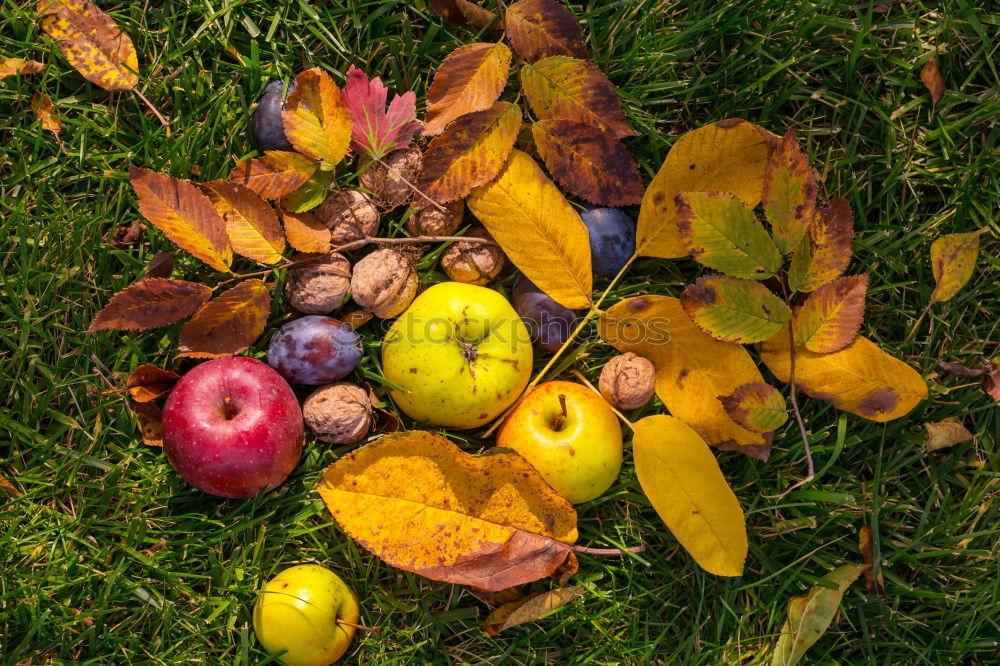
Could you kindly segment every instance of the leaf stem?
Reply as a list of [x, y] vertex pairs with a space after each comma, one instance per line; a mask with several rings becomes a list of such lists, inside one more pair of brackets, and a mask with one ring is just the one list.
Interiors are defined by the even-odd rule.
[[[790, 319], [788, 328], [790, 364], [789, 376], [790, 398], [793, 413], [799, 428], [807, 461], [807, 476], [784, 491], [781, 497], [811, 482], [815, 477], [815, 469], [807, 433], [797, 401], [797, 392], [795, 380], [795, 365], [796, 357], [794, 331], [794, 319]], [[785, 300], [789, 301], [787, 290], [782, 283]]]
[[623, 549], [615, 548], [594, 548], [575, 545], [569, 547], [575, 552], [589, 555], [600, 556], [620, 556], [629, 553], [639, 553], [644, 552], [646, 546], [642, 545], [634, 546]]
[[152, 112], [157, 118], [160, 121], [161, 125], [168, 128], [168, 137], [169, 133], [170, 122], [164, 118], [154, 105], [140, 92], [138, 88], [134, 88], [132, 91]]
[[411, 189], [425, 199], [442, 213], [447, 213], [446, 209], [435, 201], [409, 181], [400, 171], [383, 162], [381, 158], [377, 157], [373, 159], [379, 164], [397, 176]]

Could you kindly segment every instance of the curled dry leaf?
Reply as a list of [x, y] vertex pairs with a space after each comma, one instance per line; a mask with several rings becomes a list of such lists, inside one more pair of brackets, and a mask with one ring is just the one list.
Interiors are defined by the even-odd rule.
[[986, 363], [986, 372], [983, 378], [982, 383], [983, 390], [1000, 404], [1000, 356], [999, 356]]
[[859, 550], [862, 556], [864, 563], [864, 572], [866, 580], [866, 588], [869, 593], [885, 595], [884, 578], [881, 568], [876, 566], [874, 554], [873, 531], [868, 525], [863, 525], [859, 532]]
[[61, 122], [53, 115], [53, 106], [50, 98], [45, 94], [37, 91], [32, 98], [31, 107], [37, 118], [41, 123], [43, 129], [51, 132], [59, 139], [62, 129]]
[[568, 9], [559, 0], [519, 0], [508, 7], [505, 17], [505, 31], [511, 44], [518, 55], [529, 62], [534, 62], [547, 56], [564, 55], [586, 60], [590, 56], [582, 37], [579, 23]]
[[377, 159], [392, 151], [407, 148], [421, 127], [421, 123], [416, 122], [416, 94], [410, 90], [402, 95], [395, 95], [386, 108], [388, 91], [379, 77], [370, 80], [362, 70], [352, 66], [348, 70], [342, 97], [351, 119], [352, 131], [351, 149]]
[[925, 423], [926, 434], [924, 444], [925, 452], [931, 452], [970, 441], [975, 437], [955, 417], [934, 423]]
[[164, 395], [170, 391], [180, 378], [178, 374], [151, 364], [143, 364], [131, 371], [126, 381], [126, 388], [133, 401], [140, 403], [150, 402]]
[[807, 234], [793, 253], [788, 273], [789, 286], [793, 291], [811, 292], [841, 275], [847, 267], [851, 257], [851, 247], [854, 233], [852, 212], [846, 199], [838, 198], [830, 201], [825, 207], [820, 209], [807, 229]]
[[106, 90], [112, 91], [133, 90], [138, 82], [138, 60], [134, 46], [129, 36], [121, 31], [112, 19], [89, 0], [38, 0], [37, 7], [43, 31], [56, 42], [60, 50], [72, 66], [90, 82]]
[[465, 114], [491, 108], [498, 99], [506, 86], [512, 56], [509, 48], [503, 43], [475, 43], [462, 46], [451, 52], [440, 65], [427, 92], [427, 109], [423, 135], [439, 135], [450, 122]]
[[763, 381], [740, 386], [731, 394], [719, 397], [728, 415], [740, 425], [754, 432], [762, 433], [773, 432], [787, 421], [788, 415], [784, 398], [777, 389]]
[[741, 576], [747, 554], [748, 544], [743, 510], [726, 481], [716, 460], [705, 441], [690, 426], [674, 416], [653, 415], [634, 423], [633, 451], [636, 473], [643, 491], [663, 521], [696, 562], [709, 573], [721, 576]]
[[132, 285], [114, 295], [109, 303], [101, 310], [88, 329], [88, 333], [109, 329], [128, 330], [144, 330], [169, 325], [192, 314], [205, 304], [211, 296], [211, 288], [199, 283], [159, 278], [148, 278]]
[[575, 510], [543, 480], [536, 470], [518, 455], [502, 453], [484, 456], [469, 455], [441, 436], [429, 432], [413, 431], [385, 436], [350, 453], [327, 468], [317, 490], [346, 534], [388, 564], [436, 580], [496, 591], [547, 577], [565, 560], [577, 535]]
[[155, 447], [163, 447], [162, 422], [162, 409], [156, 404], [152, 402], [137, 402], [129, 399], [128, 404], [129, 409], [135, 417], [137, 426], [144, 444]]
[[285, 135], [296, 150], [306, 156], [320, 161], [320, 169], [331, 170], [346, 155], [352, 135], [352, 122], [339, 90], [328, 73], [318, 66], [300, 73], [295, 80], [296, 87], [288, 96], [281, 113]]
[[583, 596], [585, 591], [582, 585], [566, 588], [558, 588], [543, 592], [537, 593], [503, 605], [490, 613], [483, 625], [483, 629], [490, 635], [496, 635], [505, 630], [524, 623], [533, 622]]
[[523, 91], [535, 115], [541, 120], [560, 118], [579, 121], [609, 130], [619, 138], [636, 135], [627, 122], [612, 84], [601, 70], [592, 63], [566, 56], [553, 56], [523, 66], [520, 73]]
[[527, 154], [514, 150], [505, 168], [493, 182], [473, 190], [466, 202], [469, 209], [495, 239], [509, 259], [540, 289], [563, 306], [572, 309], [590, 307], [592, 293], [592, 278], [589, 240], [584, 222], [555, 186]]
[[273, 208], [258, 195], [248, 188], [237, 183], [218, 180], [203, 184], [203, 188], [222, 217], [228, 237], [234, 252], [240, 255], [268, 265], [280, 262], [283, 258], [282, 253], [285, 247], [285, 239], [277, 216]]
[[432, 10], [439, 14], [444, 20], [457, 25], [471, 24], [476, 28], [480, 30], [492, 25], [494, 30], [501, 29], [494, 22], [497, 17], [495, 13], [475, 3], [465, 0], [430, 0], [429, 4]]
[[688, 255], [678, 225], [678, 204], [676, 198], [680, 192], [727, 192], [752, 209], [761, 201], [763, 182], [770, 152], [769, 133], [754, 125], [739, 119], [726, 119], [688, 132], [677, 139], [644, 195], [637, 225], [637, 255], [664, 258], [680, 258]]
[[172, 253], [168, 252], [157, 252], [147, 264], [144, 270], [145, 276], [149, 278], [167, 278], [172, 273], [174, 264], [174, 258]]
[[972, 368], [962, 365], [943, 361], [938, 364], [939, 369], [946, 373], [966, 377], [976, 377], [981, 376], [987, 371], [983, 368]]
[[242, 161], [230, 172], [230, 181], [244, 186], [266, 199], [278, 199], [294, 192], [312, 178], [318, 167], [317, 162], [299, 153], [288, 151], [267, 151], [262, 157]]
[[0, 476], [0, 490], [7, 494], [10, 498], [15, 499], [23, 495], [7, 478]]
[[[803, 347], [796, 348], [795, 363], [795, 385], [811, 397], [828, 402], [837, 408], [876, 422], [886, 422], [906, 415], [921, 401], [927, 398], [928, 388], [921, 375], [904, 362], [892, 356], [863, 336], [858, 336], [851, 344], [837, 352], [827, 354], [815, 353]], [[780, 381], [788, 382], [790, 375], [789, 335], [786, 328], [771, 338], [761, 346], [761, 359]]]
[[792, 598], [788, 604], [788, 615], [772, 654], [771, 666], [793, 666], [797, 664], [806, 651], [823, 635], [835, 616], [844, 594], [849, 586], [860, 576], [865, 567], [861, 565], [844, 565], [829, 573], [821, 579], [832, 586], [817, 585], [804, 595]]
[[936, 57], [932, 57], [926, 62], [921, 71], [920, 77], [922, 82], [929, 92], [933, 103], [935, 104], [940, 100], [947, 88], [947, 85], [937, 66], [937, 61]]
[[308, 253], [326, 253], [331, 251], [331, 231], [316, 215], [307, 212], [301, 213], [293, 213], [284, 210], [281, 211], [285, 234], [289, 244], [298, 251]]
[[837, 278], [813, 292], [800, 307], [796, 308], [793, 321], [795, 343], [817, 353], [832, 353], [844, 348], [854, 340], [864, 319], [866, 293], [868, 284], [868, 274]]
[[763, 341], [773, 336], [791, 319], [791, 311], [781, 299], [758, 282], [716, 274], [701, 277], [682, 292], [680, 300], [685, 311], [699, 327], [717, 340], [747, 344]]
[[984, 229], [975, 232], [950, 234], [937, 239], [932, 243], [930, 252], [933, 275], [936, 281], [936, 286], [931, 296], [931, 303], [945, 302], [954, 297], [970, 280], [974, 271], [979, 252], [980, 236], [988, 229]]
[[[521, 112], [517, 105], [506, 102], [496, 102], [491, 108], [464, 115], [450, 124], [442, 135], [431, 141], [423, 157], [423, 164], [416, 183], [417, 189], [439, 204], [450, 202], [467, 195], [476, 187], [490, 182], [500, 173], [512, 151], [521, 123]], [[422, 208], [430, 204], [424, 197], [419, 195], [414, 198], [414, 206]]]
[[815, 216], [817, 189], [815, 174], [796, 139], [796, 131], [793, 126], [777, 144], [769, 159], [763, 184], [762, 201], [766, 217], [771, 225], [774, 243], [783, 254], [789, 254], [798, 247], [805, 235], [809, 224]]
[[188, 181], [137, 167], [130, 167], [129, 171], [131, 182], [137, 194], [139, 207], [144, 216], [175, 244], [216, 270], [228, 273], [233, 255], [223, 220], [209, 198], [196, 186]]
[[42, 62], [17, 58], [0, 58], [0, 79], [5, 78], [19, 74], [24, 75], [34, 74], [43, 70], [45, 66]]
[[532, 127], [532, 132], [537, 149], [553, 177], [570, 193], [589, 202], [605, 206], [621, 206], [640, 203], [643, 193], [643, 184], [637, 168], [629, 152], [615, 135], [602, 128], [572, 120], [552, 119], [536, 122]]
[[270, 308], [270, 294], [266, 285], [259, 279], [248, 279], [227, 290], [201, 308], [181, 329], [179, 346], [180, 356], [196, 358], [215, 358], [233, 355], [247, 348], [263, 333]]

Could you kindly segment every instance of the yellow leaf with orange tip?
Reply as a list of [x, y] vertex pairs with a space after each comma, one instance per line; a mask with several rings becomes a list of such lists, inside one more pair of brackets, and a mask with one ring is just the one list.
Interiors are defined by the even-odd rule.
[[180, 334], [179, 355], [194, 358], [215, 358], [234, 355], [250, 346], [263, 333], [270, 309], [270, 293], [265, 283], [258, 279], [246, 279], [207, 303], [187, 322], [182, 326]]
[[677, 194], [681, 192], [717, 192], [730, 194], [752, 208], [761, 201], [764, 178], [774, 137], [754, 124], [738, 119], [727, 119], [684, 133], [673, 145], [658, 173], [646, 189], [637, 224], [636, 252], [639, 257], [680, 258], [688, 254], [678, 227]]
[[[928, 388], [921, 375], [904, 362], [892, 356], [863, 336], [857, 336], [851, 344], [837, 352], [825, 354], [813, 352], [804, 347], [797, 347], [795, 355], [795, 383], [800, 390], [812, 397], [828, 402], [837, 408], [876, 422], [886, 422], [906, 415], [921, 401], [927, 398]], [[761, 346], [761, 359], [779, 380], [788, 383], [790, 376], [790, 345], [787, 327]]]
[[278, 199], [292, 193], [312, 178], [318, 167], [318, 162], [298, 153], [289, 151], [267, 151], [262, 157], [241, 161], [230, 173], [230, 181], [244, 186], [266, 199]]
[[0, 58], [0, 79], [6, 78], [18, 74], [25, 75], [38, 73], [44, 69], [45, 65], [38, 61], [15, 58]]
[[837, 278], [813, 292], [800, 307], [796, 308], [793, 321], [795, 343], [815, 352], [822, 353], [832, 353], [844, 348], [854, 340], [863, 321], [868, 280], [868, 275], [860, 275]]
[[979, 236], [986, 232], [985, 228], [975, 232], [950, 234], [933, 241], [931, 248], [931, 259], [933, 275], [937, 283], [931, 297], [931, 303], [950, 301], [968, 282], [974, 272], [980, 244]]
[[390, 565], [436, 580], [496, 591], [537, 580], [551, 574], [566, 559], [577, 536], [576, 513], [521, 456], [506, 453], [478, 456], [468, 455], [442, 436], [418, 430], [384, 436], [346, 455], [327, 468], [317, 490], [341, 528], [358, 543]]
[[332, 238], [329, 228], [317, 217], [313, 214], [308, 212], [298, 213], [282, 210], [281, 213], [284, 225], [285, 234], [289, 244], [298, 251], [308, 253], [325, 253], [330, 251]]
[[655, 415], [644, 418], [633, 425], [634, 436], [632, 444], [636, 474], [643, 490], [653, 507], [680, 543], [703, 569], [716, 576], [742, 576], [748, 546], [744, 513], [735, 495], [724, 478], [717, 461], [704, 440], [688, 425], [674, 416]]
[[75, 69], [89, 81], [108, 91], [133, 90], [138, 82], [138, 60], [134, 46], [129, 36], [121, 31], [112, 19], [89, 0], [38, 0], [37, 7], [43, 31], [56, 42], [64, 56]]
[[282, 253], [285, 247], [284, 235], [276, 213], [270, 205], [250, 189], [236, 183], [218, 180], [207, 183], [202, 186], [223, 218], [228, 237], [234, 251], [242, 256], [267, 264], [275, 264], [283, 259]]
[[783, 254], [789, 254], [799, 246], [816, 214], [817, 187], [815, 174], [796, 139], [796, 131], [793, 126], [778, 143], [771, 155], [767, 167], [763, 184], [762, 201], [766, 217], [770, 223], [775, 244]]
[[461, 46], [450, 53], [440, 65], [427, 92], [427, 109], [423, 134], [428, 136], [440, 134], [450, 122], [465, 114], [490, 108], [499, 98], [507, 82], [511, 58], [510, 49], [503, 43], [475, 43]]
[[510, 259], [536, 286], [565, 307], [575, 309], [589, 307], [592, 295], [592, 280], [590, 246], [586, 227], [578, 214], [530, 156], [515, 149], [506, 166], [497, 178], [487, 185], [474, 189], [467, 199], [467, 207], [486, 228]]
[[342, 99], [341, 93], [328, 73], [318, 67], [301, 72], [295, 79], [296, 89], [289, 94], [281, 113], [285, 135], [291, 144], [302, 154], [319, 161], [321, 170], [331, 170], [346, 155], [352, 134], [352, 124], [347, 108]]

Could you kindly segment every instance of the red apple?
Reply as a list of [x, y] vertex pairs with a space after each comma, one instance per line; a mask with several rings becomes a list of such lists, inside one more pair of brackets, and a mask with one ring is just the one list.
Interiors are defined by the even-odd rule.
[[265, 363], [245, 357], [233, 357], [208, 361], [187, 372], [171, 391], [165, 406], [162, 420], [164, 449], [173, 467], [189, 484], [206, 493], [229, 498], [246, 498], [281, 484], [295, 466], [300, 456], [303, 442], [303, 418], [296, 396], [285, 380]]

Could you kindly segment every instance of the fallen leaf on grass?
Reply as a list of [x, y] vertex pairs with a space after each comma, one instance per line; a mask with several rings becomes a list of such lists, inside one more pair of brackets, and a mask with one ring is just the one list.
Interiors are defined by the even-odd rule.
[[151, 278], [155, 277], [162, 278], [167, 278], [172, 273], [174, 264], [174, 258], [172, 253], [168, 252], [157, 252], [147, 264], [144, 270], [145, 276]]
[[38, 0], [37, 7], [43, 31], [56, 42], [63, 55], [75, 69], [89, 81], [108, 91], [132, 90], [138, 83], [138, 60], [133, 43], [129, 36], [121, 31], [112, 19], [89, 0]]
[[975, 436], [965, 428], [955, 417], [934, 423], [924, 423], [926, 431], [924, 446], [926, 452], [931, 452], [973, 440]]
[[122, 247], [134, 244], [140, 240], [147, 228], [141, 219], [134, 219], [130, 225], [123, 225], [116, 229], [111, 241], [113, 245]]
[[492, 636], [517, 625], [538, 620], [549, 613], [583, 596], [586, 591], [581, 585], [568, 588], [558, 588], [544, 592], [534, 594], [516, 601], [505, 604], [490, 613], [483, 625], [484, 631]]
[[796, 308], [793, 321], [795, 342], [814, 352], [823, 353], [832, 353], [844, 348], [854, 340], [864, 319], [865, 304], [868, 282], [867, 274], [836, 278], [812, 293], [800, 307]]
[[60, 121], [53, 115], [53, 107], [51, 99], [45, 94], [37, 91], [32, 98], [31, 107], [37, 118], [41, 123], [43, 129], [51, 132], [55, 135], [57, 139], [61, 136], [62, 127]]
[[246, 279], [207, 303], [180, 329], [179, 356], [198, 358], [215, 358], [234, 355], [247, 348], [263, 333], [270, 309], [270, 293], [265, 283], [258, 279]]
[[983, 390], [1000, 404], [1000, 356], [999, 356], [987, 362], [985, 369], [986, 373], [983, 378], [982, 383]]
[[584, 59], [590, 56], [582, 37], [579, 24], [573, 15], [562, 3], [555, 0], [521, 0], [510, 5], [507, 10], [504, 25], [507, 36], [512, 46], [519, 56], [530, 63], [548, 56], [561, 55]]
[[699, 278], [683, 290], [680, 300], [685, 312], [703, 330], [717, 340], [745, 344], [760, 342], [773, 337], [791, 318], [792, 314], [785, 302], [759, 282], [717, 274], [710, 274]]
[[144, 330], [169, 325], [192, 314], [205, 304], [211, 296], [211, 288], [199, 283], [159, 278], [149, 278], [140, 281], [115, 294], [110, 301], [98, 314], [88, 329], [88, 333], [109, 329], [128, 330]]
[[841, 275], [849, 263], [852, 251], [851, 247], [854, 233], [852, 212], [846, 199], [839, 198], [831, 200], [826, 206], [820, 208], [808, 228], [807, 235], [793, 253], [788, 273], [789, 287], [795, 291], [810, 292], [815, 290]]
[[498, 99], [506, 86], [512, 56], [509, 48], [503, 43], [475, 43], [458, 47], [448, 55], [437, 69], [426, 96], [427, 109], [423, 134], [430, 136], [440, 134], [450, 122], [466, 114], [491, 108]]
[[128, 406], [135, 417], [137, 425], [144, 444], [155, 447], [163, 447], [162, 422], [162, 409], [153, 402], [136, 402], [129, 399]]
[[958, 376], [971, 377], [976, 377], [981, 376], [987, 371], [982, 368], [972, 368], [959, 364], [942, 361], [937, 365], [941, 370], [946, 373]]
[[6, 78], [17, 74], [26, 75], [38, 73], [44, 69], [45, 65], [38, 61], [15, 58], [0, 58], [0, 79]]
[[873, 534], [871, 528], [867, 525], [863, 525], [859, 532], [859, 548], [865, 565], [864, 570], [866, 581], [866, 589], [869, 593], [876, 594], [885, 595], [885, 590], [883, 573], [880, 566], [877, 569], [877, 577], [874, 556]]
[[8, 496], [14, 499], [22, 496], [22, 494], [8, 479], [3, 476], [0, 476], [0, 490], [4, 491]]
[[784, 398], [776, 388], [764, 382], [758, 382], [741, 386], [732, 393], [719, 398], [729, 416], [740, 425], [749, 430], [760, 433], [773, 432], [787, 421], [788, 415]]
[[524, 586], [516, 586], [495, 592], [469, 586], [468, 590], [472, 595], [492, 609], [514, 602], [524, 597]]
[[177, 373], [164, 369], [152, 364], [143, 364], [131, 371], [126, 381], [126, 387], [131, 398], [138, 403], [146, 403], [161, 397], [170, 391], [180, 378]]
[[936, 282], [936, 286], [931, 296], [931, 303], [945, 302], [954, 297], [970, 280], [974, 271], [979, 251], [980, 237], [986, 230], [985, 228], [975, 232], [948, 234], [932, 242], [930, 253], [933, 274]]
[[476, 28], [481, 30], [492, 24], [492, 30], [497, 31], [502, 30], [502, 25], [497, 25], [494, 21], [496, 14], [487, 9], [467, 0], [430, 0], [429, 4], [432, 10], [439, 14], [445, 21], [458, 25], [472, 24]]
[[296, 152], [286, 151], [267, 151], [262, 157], [241, 161], [230, 173], [230, 181], [247, 187], [265, 199], [278, 199], [294, 192], [312, 178], [318, 167], [318, 162]]
[[774, 243], [783, 254], [789, 254], [800, 244], [806, 233], [809, 224], [815, 216], [817, 189], [815, 174], [796, 139], [796, 131], [793, 126], [781, 139], [771, 154], [765, 174], [762, 193], [762, 201], [766, 217], [771, 224]]
[[924, 85], [930, 93], [932, 100], [935, 104], [940, 100], [947, 88], [946, 83], [937, 66], [937, 61], [936, 57], [932, 57], [926, 62], [921, 71], [920, 78]]
[[298, 213], [282, 210], [281, 213], [285, 234], [289, 244], [299, 252], [310, 253], [328, 253], [331, 249], [331, 233], [328, 227], [317, 217], [313, 214], [308, 212]]
[[351, 149], [377, 159], [392, 151], [407, 148], [422, 126], [416, 119], [416, 94], [411, 91], [395, 95], [386, 108], [388, 90], [378, 76], [370, 80], [362, 70], [352, 66], [348, 70], [342, 97], [351, 119], [352, 133]]

